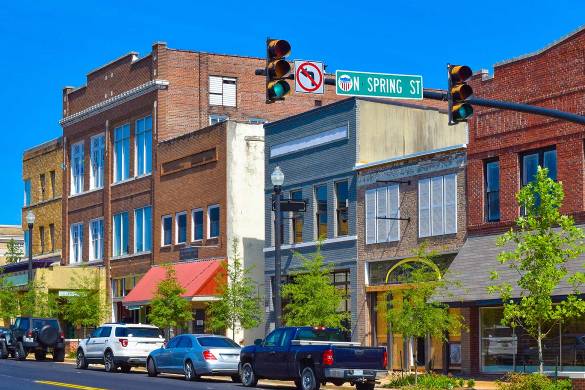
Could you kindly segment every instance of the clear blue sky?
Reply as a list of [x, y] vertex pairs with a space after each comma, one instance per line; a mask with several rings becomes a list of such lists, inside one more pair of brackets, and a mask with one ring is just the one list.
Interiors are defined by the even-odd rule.
[[[23, 197], [21, 166], [22, 150], [60, 136], [61, 92], [64, 85], [84, 85], [87, 72], [129, 51], [137, 51], [142, 55], [148, 53], [154, 41], [165, 41], [173, 48], [262, 56], [265, 36], [289, 39], [292, 46], [291, 58], [324, 60], [330, 71], [341, 69], [424, 75], [425, 87], [444, 88], [446, 62], [468, 64], [475, 70], [482, 68], [491, 69], [494, 63], [536, 50], [573, 31], [585, 22], [585, 4], [584, 0], [564, 1], [467, 1], [469, 12], [455, 20], [450, 11], [458, 8], [453, 1], [379, 1], [323, 2], [312, 0], [285, 2], [281, 12], [265, 10], [266, 1], [142, 1], [39, 1], [35, 2], [5, 0], [0, 5], [0, 34], [2, 41], [0, 72], [4, 81], [0, 93], [0, 106], [2, 111], [0, 158], [2, 190], [0, 194], [0, 224], [19, 224]], [[450, 36], [456, 27], [468, 24], [469, 28], [457, 42]]]

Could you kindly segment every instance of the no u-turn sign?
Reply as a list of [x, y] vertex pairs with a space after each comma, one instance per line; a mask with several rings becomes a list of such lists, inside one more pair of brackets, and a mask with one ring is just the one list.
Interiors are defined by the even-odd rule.
[[295, 92], [299, 93], [303, 93], [324, 94], [324, 80], [323, 63], [321, 62], [299, 60], [295, 60]]

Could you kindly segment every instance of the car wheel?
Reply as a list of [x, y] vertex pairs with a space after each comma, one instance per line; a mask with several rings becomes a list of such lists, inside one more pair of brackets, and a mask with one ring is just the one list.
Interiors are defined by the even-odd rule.
[[321, 384], [318, 382], [313, 367], [307, 366], [302, 370], [301, 377], [301, 390], [319, 390]]
[[27, 354], [22, 343], [23, 342], [17, 342], [16, 345], [14, 355], [16, 360], [21, 361], [22, 361], [26, 360], [26, 356]]
[[234, 383], [241, 383], [241, 379], [240, 375], [232, 375], [231, 378]]
[[356, 386], [356, 390], [374, 390], [375, 385], [376, 384], [371, 382], [368, 382], [364, 383], [357, 383]]
[[114, 357], [112, 351], [109, 350], [105, 352], [104, 357], [104, 361], [105, 371], [110, 373], [115, 372], [117, 368], [116, 365], [114, 361]]
[[132, 367], [128, 364], [122, 364], [120, 367], [122, 372], [125, 373], [129, 373], [131, 371]]
[[79, 369], [86, 369], [88, 368], [88, 364], [83, 351], [82, 349], [78, 349], [76, 359], [76, 367]]
[[240, 375], [242, 383], [245, 387], [253, 387], [257, 385], [258, 379], [255, 374], [253, 367], [251, 363], [248, 362], [243, 364], [241, 370]]
[[195, 369], [192, 362], [189, 360], [185, 363], [184, 368], [185, 381], [194, 381], [199, 379], [199, 377], [196, 373]]
[[54, 349], [53, 352], [53, 361], [58, 362], [64, 362], [65, 358], [65, 350], [63, 349]]
[[35, 360], [40, 361], [44, 361], [46, 358], [46, 351], [37, 351], [34, 353], [35, 359]]
[[1, 342], [0, 340], [0, 359], [7, 359], [9, 355], [6, 343], [3, 339]]
[[149, 377], [156, 377], [158, 374], [153, 358], [149, 358], [147, 362], [147, 372]]

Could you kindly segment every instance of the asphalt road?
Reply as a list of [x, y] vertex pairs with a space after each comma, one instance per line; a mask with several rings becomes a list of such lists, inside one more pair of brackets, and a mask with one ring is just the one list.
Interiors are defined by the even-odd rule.
[[[157, 389], [190, 389], [213, 390], [244, 390], [243, 385], [232, 383], [228, 378], [204, 378], [200, 381], [194, 382], [186, 382], [182, 376], [174, 375], [160, 375], [154, 378], [148, 377], [146, 373], [135, 369], [130, 373], [106, 373], [101, 365], [92, 365], [86, 370], [77, 370], [73, 364], [61, 363], [54, 363], [50, 361], [39, 362], [32, 360], [19, 362], [8, 358], [8, 360], [0, 360], [0, 390], [19, 390], [38, 389], [43, 390], [59, 389], [100, 390], [107, 389], [134, 390]], [[286, 383], [280, 385], [264, 384], [260, 383], [258, 387], [262, 389], [277, 390], [293, 390], [295, 385]]]

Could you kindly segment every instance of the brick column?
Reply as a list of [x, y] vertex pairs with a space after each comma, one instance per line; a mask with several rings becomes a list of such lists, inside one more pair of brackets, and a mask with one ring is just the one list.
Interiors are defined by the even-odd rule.
[[480, 352], [479, 337], [479, 308], [475, 307], [469, 308], [462, 308], [461, 313], [464, 319], [464, 325], [467, 329], [462, 330], [461, 335], [461, 360], [462, 358], [461, 368], [462, 374], [469, 375], [474, 375], [480, 373]]
[[573, 139], [557, 144], [557, 164], [558, 180], [564, 183], [565, 198], [561, 212], [566, 213], [584, 210], [584, 171], [585, 167], [584, 160], [584, 150], [583, 139]]
[[500, 209], [501, 221], [504, 222], [515, 221], [519, 214], [519, 208], [515, 197], [520, 187], [520, 171], [518, 154], [514, 153], [507, 153], [499, 156], [500, 166]]

